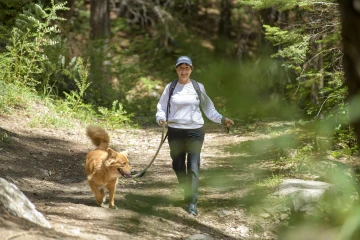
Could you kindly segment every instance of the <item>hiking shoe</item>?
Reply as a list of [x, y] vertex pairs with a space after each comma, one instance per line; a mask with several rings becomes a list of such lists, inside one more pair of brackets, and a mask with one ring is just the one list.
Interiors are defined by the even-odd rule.
[[189, 204], [188, 213], [194, 216], [197, 216], [198, 214], [196, 206], [196, 204], [191, 203]]

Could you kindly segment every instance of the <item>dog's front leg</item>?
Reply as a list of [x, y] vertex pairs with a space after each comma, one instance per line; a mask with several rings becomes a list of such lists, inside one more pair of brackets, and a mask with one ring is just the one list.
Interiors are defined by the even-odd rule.
[[114, 203], [114, 199], [116, 190], [117, 179], [116, 179], [113, 181], [109, 182], [107, 186], [109, 193], [109, 208], [114, 209], [116, 209], [116, 207]]
[[90, 187], [95, 196], [97, 204], [101, 205], [104, 202], [105, 198], [105, 193], [103, 189], [101, 191], [99, 190], [97, 185], [93, 182], [92, 181], [88, 181]]

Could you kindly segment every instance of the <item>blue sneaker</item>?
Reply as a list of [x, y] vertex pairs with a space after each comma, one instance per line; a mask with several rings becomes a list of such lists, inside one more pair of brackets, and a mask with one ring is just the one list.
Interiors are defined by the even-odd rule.
[[191, 203], [189, 204], [188, 213], [194, 216], [197, 216], [198, 214], [196, 206], [196, 204]]

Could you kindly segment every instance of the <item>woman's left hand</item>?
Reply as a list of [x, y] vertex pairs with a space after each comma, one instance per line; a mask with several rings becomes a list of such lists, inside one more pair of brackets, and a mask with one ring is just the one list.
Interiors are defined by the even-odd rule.
[[226, 118], [224, 122], [224, 125], [227, 127], [229, 127], [233, 125], [235, 123], [230, 119]]

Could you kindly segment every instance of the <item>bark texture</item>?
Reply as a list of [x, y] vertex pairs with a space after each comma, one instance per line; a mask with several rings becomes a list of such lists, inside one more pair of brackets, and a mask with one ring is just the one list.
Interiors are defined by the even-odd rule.
[[91, 12], [90, 23], [91, 29], [90, 36], [92, 40], [94, 40], [106, 38], [110, 36], [110, 26], [109, 5], [109, 1], [107, 0], [91, 0]]
[[360, 94], [359, 95], [360, 89], [360, 1], [354, 0], [338, 0], [341, 14], [342, 35], [344, 56], [343, 57], [343, 64], [345, 77], [345, 81], [348, 87], [350, 106], [350, 113], [351, 123], [354, 127], [356, 136], [357, 136], [358, 148], [360, 151], [360, 113], [359, 115], [360, 108], [359, 104]]

